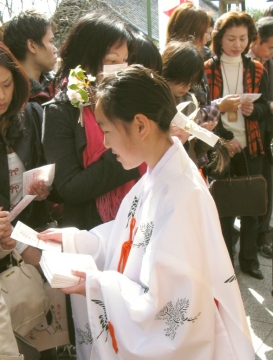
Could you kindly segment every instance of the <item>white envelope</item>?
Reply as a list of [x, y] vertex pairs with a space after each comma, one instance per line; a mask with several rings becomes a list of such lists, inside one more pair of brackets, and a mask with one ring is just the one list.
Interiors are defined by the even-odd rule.
[[14, 220], [26, 207], [31, 202], [32, 202], [37, 195], [26, 195], [13, 209], [8, 215], [8, 218], [10, 222]]
[[62, 244], [55, 241], [48, 240], [46, 241], [38, 239], [37, 235], [38, 233], [36, 231], [19, 221], [18, 221], [11, 234], [10, 237], [18, 241], [37, 248], [44, 250], [60, 252], [62, 251]]
[[241, 94], [240, 97], [241, 102], [244, 102], [248, 101], [253, 102], [257, 100], [261, 95], [261, 93], [243, 93], [245, 94]]
[[52, 288], [63, 288], [73, 286], [79, 284], [80, 278], [74, 275], [72, 275], [71, 271], [74, 270], [80, 271], [85, 273], [89, 270], [97, 270], [97, 267], [91, 255], [85, 254], [64, 253], [60, 253], [45, 251], [43, 251], [42, 256], [40, 261], [40, 265], [48, 281]]
[[55, 173], [55, 164], [50, 164], [41, 167], [32, 169], [33, 170], [25, 171], [23, 174], [23, 196], [27, 195], [28, 193], [28, 188], [34, 183], [43, 180], [47, 186], [53, 185], [52, 184], [54, 179]]

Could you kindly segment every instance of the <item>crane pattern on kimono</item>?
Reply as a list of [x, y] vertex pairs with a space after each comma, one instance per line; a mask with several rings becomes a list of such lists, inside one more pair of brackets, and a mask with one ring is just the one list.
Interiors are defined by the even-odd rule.
[[186, 322], [190, 322], [194, 323], [198, 318], [202, 312], [199, 312], [195, 317], [191, 318], [187, 317], [186, 315], [189, 305], [189, 300], [185, 299], [177, 299], [175, 306], [172, 301], [169, 301], [165, 307], [156, 315], [155, 320], [164, 320], [168, 327], [164, 329], [165, 333], [165, 336], [169, 337], [172, 341], [175, 338], [178, 328]]
[[103, 311], [103, 314], [99, 316], [99, 318], [102, 329], [98, 336], [96, 338], [98, 339], [105, 330], [106, 332], [106, 337], [105, 341], [106, 343], [108, 339], [109, 331], [108, 320], [105, 306], [102, 300], [96, 300], [92, 299], [91, 301], [98, 305], [102, 307]]
[[143, 248], [144, 255], [146, 252], [147, 246], [148, 246], [153, 232], [154, 226], [154, 225], [153, 221], [151, 221], [145, 224], [140, 224], [140, 230], [144, 235], [144, 241], [137, 244], [133, 244], [133, 247], [139, 248]]
[[235, 274], [233, 275], [225, 281], [223, 282], [226, 283], [230, 283], [237, 280], [237, 278]]

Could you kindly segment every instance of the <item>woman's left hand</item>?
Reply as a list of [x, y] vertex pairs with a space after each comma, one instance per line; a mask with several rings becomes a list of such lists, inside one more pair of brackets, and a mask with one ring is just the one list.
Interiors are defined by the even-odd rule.
[[37, 195], [35, 199], [34, 200], [38, 201], [45, 200], [49, 194], [50, 192], [49, 187], [46, 185], [45, 185], [44, 181], [40, 181], [31, 185], [31, 186], [28, 190], [29, 194], [32, 195]]
[[252, 113], [254, 109], [254, 105], [253, 103], [248, 101], [249, 102], [242, 102], [240, 105], [241, 110], [243, 115], [248, 116], [250, 116]]
[[12, 232], [12, 226], [7, 218], [8, 212], [4, 211], [0, 211], [0, 245], [3, 250], [10, 250], [12, 249], [16, 246], [17, 242], [13, 239], [10, 236]]
[[61, 288], [60, 290], [66, 294], [77, 294], [81, 295], [86, 296], [86, 273], [72, 270], [71, 273], [76, 276], [80, 277], [80, 281], [77, 285], [66, 288]]
[[183, 144], [187, 141], [191, 134], [177, 126], [173, 125], [172, 125], [170, 129], [170, 132], [171, 136], [175, 136], [179, 138], [179, 139], [182, 143]]

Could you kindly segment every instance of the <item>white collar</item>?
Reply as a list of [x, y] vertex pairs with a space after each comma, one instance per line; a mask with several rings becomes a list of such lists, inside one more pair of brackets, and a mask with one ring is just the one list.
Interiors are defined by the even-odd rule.
[[241, 55], [234, 57], [228, 56], [227, 54], [223, 53], [222, 53], [220, 57], [220, 61], [224, 63], [233, 64], [237, 64], [241, 62], [242, 62], [242, 57]]

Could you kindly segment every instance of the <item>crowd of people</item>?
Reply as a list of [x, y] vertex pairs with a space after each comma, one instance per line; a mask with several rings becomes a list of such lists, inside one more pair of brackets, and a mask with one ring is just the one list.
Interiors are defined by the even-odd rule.
[[[111, 14], [87, 13], [76, 22], [59, 51], [54, 44], [55, 24], [44, 15], [34, 10], [23, 11], [5, 25], [0, 49], [0, 273], [10, 266], [12, 252], [15, 248], [26, 263], [33, 265], [43, 274], [39, 266], [41, 250], [13, 240], [10, 233], [18, 220], [38, 231], [40, 239], [61, 242], [63, 251], [92, 255], [98, 267], [85, 273], [73, 272], [82, 279], [77, 286], [62, 290], [67, 294], [72, 343], [76, 346], [77, 360], [120, 359], [181, 359], [181, 354], [188, 359], [254, 359], [254, 352], [234, 268], [234, 217], [220, 217], [208, 189], [210, 180], [246, 174], [245, 154], [250, 175], [262, 174], [267, 182], [267, 213], [261, 216], [241, 216], [239, 262], [242, 272], [262, 281], [263, 275], [259, 267], [258, 250], [264, 257], [272, 257], [272, 241], [269, 237], [272, 208], [272, 154], [270, 146], [273, 136], [273, 15], [269, 9], [256, 24], [250, 15], [241, 11], [229, 11], [214, 21], [207, 12], [188, 2], [174, 9], [168, 23], [165, 49], [161, 54], [153, 42]], [[12, 223], [7, 216], [23, 197], [23, 172], [47, 164], [55, 164], [56, 170], [53, 185], [49, 187], [42, 180], [31, 185], [27, 192], [37, 197]], [[0, 290], [0, 360], [21, 359], [12, 329], [10, 316]], [[88, 83], [88, 101], [77, 107], [71, 99], [70, 70], [82, 67]], [[56, 348], [41, 351], [41, 360], [57, 359]], [[196, 125], [204, 135], [198, 139], [198, 130], [192, 137], [189, 129], [181, 125], [185, 122]], [[241, 101], [240, 96], [245, 93], [261, 94], [256, 101]], [[88, 341], [81, 341], [81, 333], [87, 329], [91, 332]], [[60, 67], [56, 69], [57, 56], [61, 58]], [[221, 165], [214, 160], [221, 156]]]

